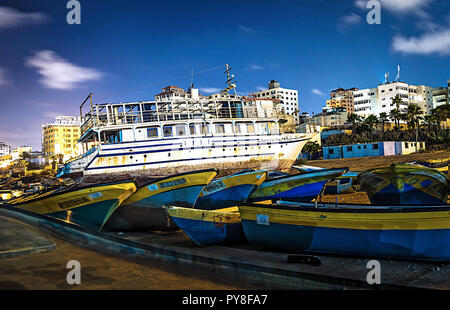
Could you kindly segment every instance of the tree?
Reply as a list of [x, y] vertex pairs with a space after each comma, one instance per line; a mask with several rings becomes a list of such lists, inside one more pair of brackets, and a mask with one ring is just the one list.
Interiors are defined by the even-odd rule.
[[384, 134], [385, 128], [385, 123], [389, 120], [388, 115], [386, 112], [381, 112], [379, 115], [379, 121], [380, 121], [382, 125], [382, 130]]
[[409, 129], [410, 128], [415, 130], [416, 126], [418, 127], [419, 120], [424, 119], [420, 116], [424, 113], [423, 112], [422, 108], [416, 104], [413, 103], [409, 104], [407, 108], [405, 117], [407, 121]]
[[361, 116], [358, 115], [353, 113], [349, 113], [347, 117], [347, 121], [346, 123], [351, 125], [353, 129], [355, 127], [359, 122], [361, 122]]
[[397, 130], [399, 129], [399, 125], [402, 113], [401, 112], [398, 108], [397, 108], [390, 110], [389, 117], [394, 121], [395, 125], [395, 129]]
[[372, 128], [373, 129], [374, 124], [378, 123], [379, 122], [377, 116], [372, 114], [370, 114], [370, 116], [369, 114], [365, 120], [364, 119], [365, 124], [367, 124], [369, 128], [369, 132]]

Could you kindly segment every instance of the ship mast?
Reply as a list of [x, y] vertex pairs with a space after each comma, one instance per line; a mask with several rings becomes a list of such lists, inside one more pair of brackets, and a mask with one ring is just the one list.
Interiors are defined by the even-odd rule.
[[226, 71], [223, 73], [226, 73], [227, 77], [227, 81], [226, 83], [228, 86], [221, 92], [228, 95], [229, 91], [233, 89], [235, 95], [237, 96], [236, 87], [235, 81], [233, 80], [235, 76], [232, 73], [230, 76], [230, 72], [232, 68], [227, 64], [226, 65]]

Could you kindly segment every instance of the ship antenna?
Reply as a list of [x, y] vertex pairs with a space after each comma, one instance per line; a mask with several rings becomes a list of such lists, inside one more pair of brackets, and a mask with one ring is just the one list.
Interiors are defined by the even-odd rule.
[[227, 94], [232, 88], [234, 91], [235, 95], [237, 95], [236, 90], [236, 85], [234, 80], [233, 80], [235, 76], [232, 73], [230, 76], [230, 72], [232, 68], [227, 64], [226, 65], [226, 71], [223, 73], [226, 73], [227, 77], [227, 81], [226, 83], [228, 86], [222, 92], [222, 93]]

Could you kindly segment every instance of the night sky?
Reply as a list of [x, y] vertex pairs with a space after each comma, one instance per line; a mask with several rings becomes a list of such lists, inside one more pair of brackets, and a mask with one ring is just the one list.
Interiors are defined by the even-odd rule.
[[370, 10], [366, 8], [367, 0], [333, 1], [329, 0], [289, 1], [242, 0], [206, 1], [79, 0], [81, 7], [81, 24], [68, 25], [66, 0], [0, 1], [0, 140], [12, 146], [31, 145], [34, 150], [41, 150], [41, 124], [51, 122], [56, 115], [78, 115], [80, 104], [90, 92], [94, 92], [94, 102], [152, 100], [163, 86], [174, 85], [187, 89], [190, 83], [190, 72], [194, 69], [194, 84], [206, 95], [224, 88], [225, 76], [221, 67], [230, 64], [237, 80], [237, 91], [244, 96], [267, 86], [269, 80], [277, 79], [283, 87], [298, 89], [301, 112], [319, 113], [332, 88], [364, 88], [375, 87], [384, 81], [384, 72], [390, 72], [391, 80], [397, 75], [397, 65], [401, 66], [401, 80], [411, 84], [445, 87], [450, 74], [450, 0], [381, 0], [381, 24], [368, 25], [366, 17]]

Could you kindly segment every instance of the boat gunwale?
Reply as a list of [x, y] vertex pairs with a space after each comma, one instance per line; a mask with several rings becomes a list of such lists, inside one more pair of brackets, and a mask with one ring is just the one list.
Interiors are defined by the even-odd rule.
[[[62, 194], [66, 194], [72, 192], [89, 188], [92, 188], [104, 186], [115, 185], [127, 183], [133, 183], [136, 187], [137, 188], [136, 180], [134, 179], [130, 179], [132, 180], [119, 181], [104, 183], [99, 183], [77, 187], [76, 184], [72, 187], [57, 189], [52, 193], [43, 197], [39, 197], [39, 196], [33, 199], [25, 201], [25, 202], [14, 204], [9, 204], [5, 202], [8, 206], [17, 206], [35, 202], [40, 200], [45, 199], [56, 196]], [[45, 194], [45, 191], [44, 193], [41, 194]]]
[[277, 177], [270, 179], [266, 179], [263, 183], [263, 184], [266, 183], [267, 184], [268, 182], [282, 180], [288, 178], [293, 178], [301, 176], [305, 176], [309, 174], [329, 172], [333, 171], [344, 170], [343, 174], [344, 173], [345, 173], [351, 168], [347, 167], [342, 167], [344, 168], [330, 168], [321, 170], [313, 171], [309, 171], [304, 173], [290, 174], [283, 176]]
[[[438, 205], [434, 204], [420, 205], [408, 207], [404, 205], [383, 205], [361, 204], [353, 204], [349, 203], [341, 204], [337, 204], [329, 203], [330, 207], [326, 206], [319, 207], [301, 205], [301, 202], [299, 206], [291, 205], [273, 204], [249, 203], [243, 203], [237, 207], [246, 207], [263, 208], [277, 210], [305, 211], [312, 212], [323, 212], [346, 213], [398, 213], [441, 212], [450, 211], [450, 204], [446, 204]], [[348, 207], [343, 207], [339, 208], [339, 205], [344, 206], [350, 206]], [[293, 204], [297, 204], [296, 202], [289, 202]], [[358, 205], [361, 208], [356, 208]], [[356, 207], [352, 208], [352, 206]]]
[[179, 176], [183, 176], [193, 174], [208, 172], [214, 172], [218, 173], [216, 175], [219, 173], [219, 169], [213, 168], [209, 168], [211, 169], [206, 169], [193, 171], [185, 172], [177, 174], [169, 175], [171, 176], [166, 176], [159, 178], [154, 179], [141, 184], [141, 185], [138, 186], [138, 189], [140, 189], [149, 185], [162, 181], [172, 178], [178, 177]]

